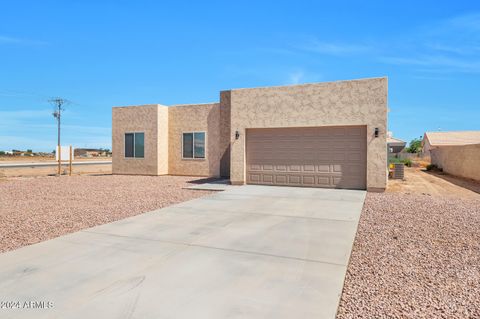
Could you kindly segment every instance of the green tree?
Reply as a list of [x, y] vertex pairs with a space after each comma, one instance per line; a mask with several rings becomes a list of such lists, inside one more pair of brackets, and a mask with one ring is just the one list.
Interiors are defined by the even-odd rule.
[[422, 141], [421, 139], [417, 138], [415, 138], [410, 142], [408, 147], [406, 149], [407, 152], [410, 153], [417, 153], [421, 151], [422, 147], [421, 145]]

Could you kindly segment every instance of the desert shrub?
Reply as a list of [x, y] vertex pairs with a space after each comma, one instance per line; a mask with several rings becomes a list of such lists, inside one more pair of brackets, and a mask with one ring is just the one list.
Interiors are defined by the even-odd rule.
[[402, 163], [406, 165], [404, 166], [410, 167], [412, 166], [412, 162], [411, 159], [403, 159], [391, 157], [388, 161], [390, 165], [391, 163], [395, 164]]
[[434, 164], [429, 164], [426, 166], [426, 170], [428, 171], [437, 170], [438, 168], [438, 166]]
[[402, 162], [408, 167], [412, 167], [412, 160], [410, 159], [403, 159]]

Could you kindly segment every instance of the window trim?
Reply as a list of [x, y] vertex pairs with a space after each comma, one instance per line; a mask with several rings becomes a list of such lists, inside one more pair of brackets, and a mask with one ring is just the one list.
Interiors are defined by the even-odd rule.
[[[145, 159], [145, 132], [143, 131], [126, 131], [128, 132], [124, 132], [123, 143], [123, 155], [125, 160], [141, 160]], [[144, 156], [142, 157], [136, 157], [135, 154], [135, 143], [136, 145], [135, 138], [135, 134], [138, 134], [141, 133], [144, 135]], [[125, 149], [126, 145], [125, 140], [125, 136], [128, 134], [133, 134], [133, 156], [131, 157], [127, 157], [126, 154]]]
[[[181, 138], [181, 159], [184, 160], [188, 160], [203, 161], [207, 159], [207, 132], [205, 131], [182, 131]], [[203, 133], [205, 137], [204, 146], [204, 157], [195, 157], [195, 133]], [[184, 157], [184, 134], [192, 134], [192, 157]]]

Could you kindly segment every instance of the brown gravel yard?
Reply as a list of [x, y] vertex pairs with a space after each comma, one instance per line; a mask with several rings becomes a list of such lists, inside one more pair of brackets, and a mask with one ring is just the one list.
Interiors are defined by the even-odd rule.
[[135, 176], [103, 175], [101, 176], [75, 176], [4, 179], [0, 179], [0, 252], [4, 252], [93, 226], [110, 222], [209, 194], [214, 193], [210, 191], [186, 190], [181, 187], [192, 186], [190, 182], [200, 179], [193, 177], [165, 176]]
[[[337, 318], [480, 318], [480, 194], [464, 189], [454, 184], [446, 185], [445, 178], [418, 171], [409, 171], [405, 182], [398, 188], [382, 194], [369, 193], [365, 203], [351, 257]], [[408, 187], [409, 179], [415, 182], [415, 187]]]

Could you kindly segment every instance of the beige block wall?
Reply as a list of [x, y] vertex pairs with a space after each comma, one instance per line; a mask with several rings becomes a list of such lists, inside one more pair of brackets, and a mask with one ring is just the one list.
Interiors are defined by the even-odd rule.
[[[231, 147], [230, 178], [233, 184], [245, 183], [245, 135], [247, 128], [283, 127], [299, 127], [353, 125], [367, 125], [367, 188], [371, 190], [381, 190], [386, 188], [387, 178], [387, 146], [386, 142], [387, 122], [387, 99], [388, 85], [387, 78], [375, 78], [369, 79], [288, 86], [232, 90], [230, 99], [231, 115], [231, 130], [230, 135]], [[378, 126], [380, 134], [378, 138], [374, 138], [374, 130]], [[234, 136], [237, 129], [240, 133], [240, 137], [237, 141]]]
[[[155, 104], [149, 105], [122, 107], [116, 107], [112, 108], [112, 174], [119, 174], [159, 175], [168, 173], [168, 148], [166, 147], [168, 143], [168, 131], [166, 128], [168, 125], [168, 107]], [[124, 134], [128, 132], [144, 132], [145, 146], [144, 158], [125, 158], [124, 149]]]
[[435, 148], [431, 150], [431, 157], [432, 163], [443, 169], [443, 171], [453, 175], [473, 179], [480, 181], [480, 144], [473, 144], [475, 145], [453, 146], [444, 146]]
[[[220, 161], [223, 153], [220, 132], [220, 107], [219, 103], [213, 103], [209, 104], [183, 105], [173, 106], [169, 107], [169, 174], [174, 175], [205, 176], [217, 177], [220, 176]], [[206, 159], [182, 159], [182, 134], [185, 132], [192, 132], [195, 131], [206, 131]]]

